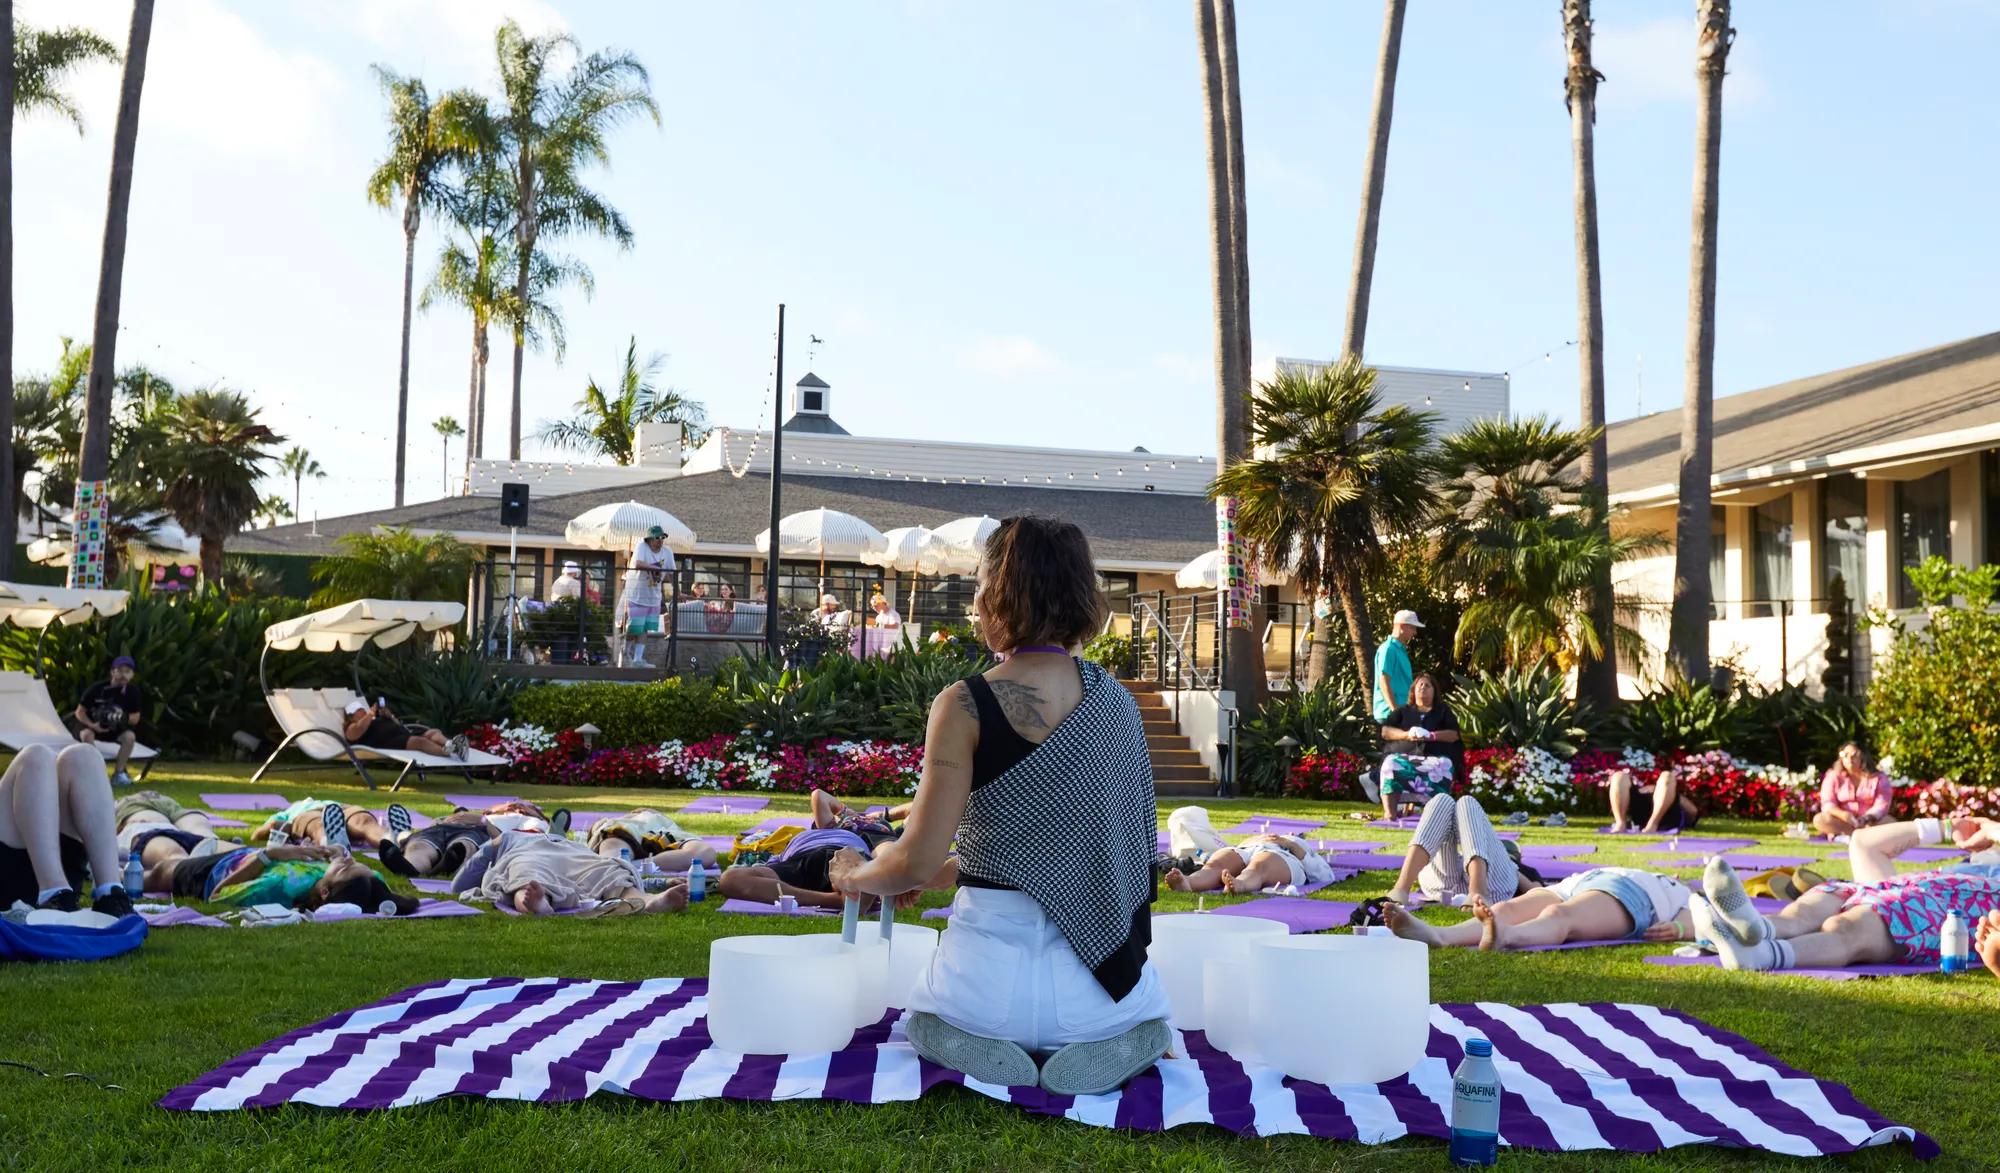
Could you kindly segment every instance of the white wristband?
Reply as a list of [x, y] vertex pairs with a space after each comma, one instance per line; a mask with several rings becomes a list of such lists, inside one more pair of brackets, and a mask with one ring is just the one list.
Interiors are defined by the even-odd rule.
[[1916, 821], [1920, 844], [1928, 846], [1942, 843], [1945, 837], [1944, 820], [1935, 818], [1924, 818]]

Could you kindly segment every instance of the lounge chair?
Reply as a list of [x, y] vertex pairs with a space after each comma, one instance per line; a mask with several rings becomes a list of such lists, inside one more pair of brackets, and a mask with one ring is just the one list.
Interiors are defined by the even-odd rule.
[[[52, 702], [45, 681], [28, 672], [0, 672], [0, 746], [15, 752], [34, 744], [46, 745], [59, 750], [80, 743], [62, 720]], [[142, 763], [139, 776], [144, 779], [157, 755], [157, 750], [141, 745], [134, 745], [131, 761]], [[115, 759], [119, 751], [118, 743], [99, 740], [91, 742], [108, 762]]]
[[507, 765], [506, 759], [479, 750], [468, 750], [465, 760], [415, 751], [382, 749], [349, 742], [344, 734], [344, 707], [358, 695], [344, 688], [311, 689], [283, 688], [267, 694], [267, 704], [286, 736], [252, 778], [253, 783], [261, 778], [288, 748], [295, 748], [318, 763], [349, 763], [372, 790], [376, 786], [364, 763], [372, 761], [401, 763], [401, 769], [389, 788], [396, 791], [412, 769], [425, 781], [430, 772], [470, 774]]

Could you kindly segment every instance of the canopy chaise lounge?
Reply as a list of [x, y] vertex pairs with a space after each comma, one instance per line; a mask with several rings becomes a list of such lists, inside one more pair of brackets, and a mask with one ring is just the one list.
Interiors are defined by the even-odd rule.
[[[124, 590], [92, 590], [0, 582], [0, 622], [36, 631], [36, 672], [0, 671], [0, 746], [15, 753], [29, 745], [45, 745], [58, 750], [79, 743], [54, 705], [43, 676], [41, 646], [51, 624], [70, 626], [121, 613], [130, 599]], [[158, 754], [154, 748], [135, 744], [130, 759], [141, 763], [140, 778], [145, 778]], [[107, 762], [116, 758], [120, 749], [116, 741], [95, 740], [93, 744]]]

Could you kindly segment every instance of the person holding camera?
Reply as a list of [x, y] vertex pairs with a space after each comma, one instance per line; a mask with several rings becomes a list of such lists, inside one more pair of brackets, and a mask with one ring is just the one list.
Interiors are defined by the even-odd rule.
[[135, 682], [136, 664], [132, 656], [120, 655], [113, 660], [106, 680], [94, 683], [85, 691], [73, 715], [78, 740], [87, 743], [103, 740], [119, 746], [112, 777], [114, 785], [129, 786], [133, 781], [129, 773], [129, 761], [137, 741], [137, 728], [144, 717], [146, 697], [143, 687]]

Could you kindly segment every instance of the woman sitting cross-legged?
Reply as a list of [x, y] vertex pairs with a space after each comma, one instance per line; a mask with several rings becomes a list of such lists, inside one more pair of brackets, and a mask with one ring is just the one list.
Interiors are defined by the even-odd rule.
[[[1411, 687], [1411, 701], [1396, 711], [1379, 729], [1387, 750], [1380, 772], [1380, 790], [1384, 819], [1395, 820], [1404, 808], [1421, 805], [1435, 783], [1459, 776], [1463, 769], [1463, 748], [1455, 715], [1439, 698], [1435, 679], [1427, 673], [1416, 676]], [[1440, 779], [1431, 772], [1446, 771]]]
[[545, 915], [581, 907], [584, 900], [598, 901], [585, 915], [599, 916], [665, 912], [684, 908], [689, 900], [686, 881], [670, 881], [664, 891], [648, 896], [631, 861], [618, 857], [602, 855], [568, 839], [536, 831], [514, 830], [505, 832], [479, 849], [453, 878], [453, 894], [473, 893], [524, 914]]
[[1477, 896], [1494, 905], [1539, 886], [1539, 877], [1520, 866], [1475, 798], [1437, 795], [1426, 803], [1397, 879], [1386, 899], [1397, 905], [1409, 903], [1413, 891], [1434, 902], [1447, 902], [1459, 897]]
[[1087, 541], [1073, 523], [1017, 516], [1003, 521], [986, 544], [974, 606], [981, 635], [1005, 660], [987, 673], [947, 687], [930, 708], [922, 777], [903, 836], [878, 847], [871, 862], [854, 851], [839, 852], [829, 869], [832, 887], [848, 897], [899, 897], [931, 882], [957, 839], [960, 884], [951, 921], [903, 1021], [918, 1055], [991, 1085], [1039, 1085], [1053, 1094], [1101, 1095], [1150, 1069], [1170, 1046], [1169, 1005], [1160, 977], [1148, 961], [1157, 807], [1143, 721], [1133, 695], [1101, 668], [1071, 653], [1102, 628], [1106, 608]]
[[1850, 836], [1859, 829], [1885, 822], [1891, 818], [1893, 786], [1887, 776], [1877, 769], [1857, 743], [1847, 742], [1840, 748], [1837, 762], [1824, 774], [1819, 809], [1811, 820], [1814, 828], [1829, 839]]
[[1631, 868], [1612, 867], [1587, 870], [1557, 883], [1492, 905], [1476, 895], [1471, 903], [1474, 919], [1442, 928], [1425, 923], [1398, 906], [1384, 905], [1384, 920], [1398, 936], [1439, 947], [1453, 946], [1497, 950], [1590, 941], [1667, 941], [1692, 939], [1688, 887], [1676, 878]]
[[1204, 892], [1225, 889], [1238, 894], [1248, 894], [1286, 885], [1299, 886], [1331, 880], [1333, 872], [1323, 856], [1310, 850], [1301, 839], [1290, 835], [1262, 834], [1250, 836], [1237, 846], [1220, 849], [1205, 857], [1201, 870], [1185, 875], [1176, 870], [1166, 871], [1165, 884], [1175, 891]]
[[1834, 880], [1813, 888], [1779, 912], [1768, 917], [1756, 911], [1739, 878], [1725, 859], [1709, 862], [1702, 881], [1706, 899], [1693, 901], [1692, 909], [1697, 935], [1713, 944], [1725, 969], [1758, 971], [1793, 968], [1839, 968], [1852, 965], [1902, 963], [1930, 965], [1939, 963], [1941, 934], [1949, 910], [1956, 909], [1992, 936], [1993, 914], [2000, 909], [2000, 880], [1973, 873], [1923, 872], [1901, 874], [1869, 885]]

